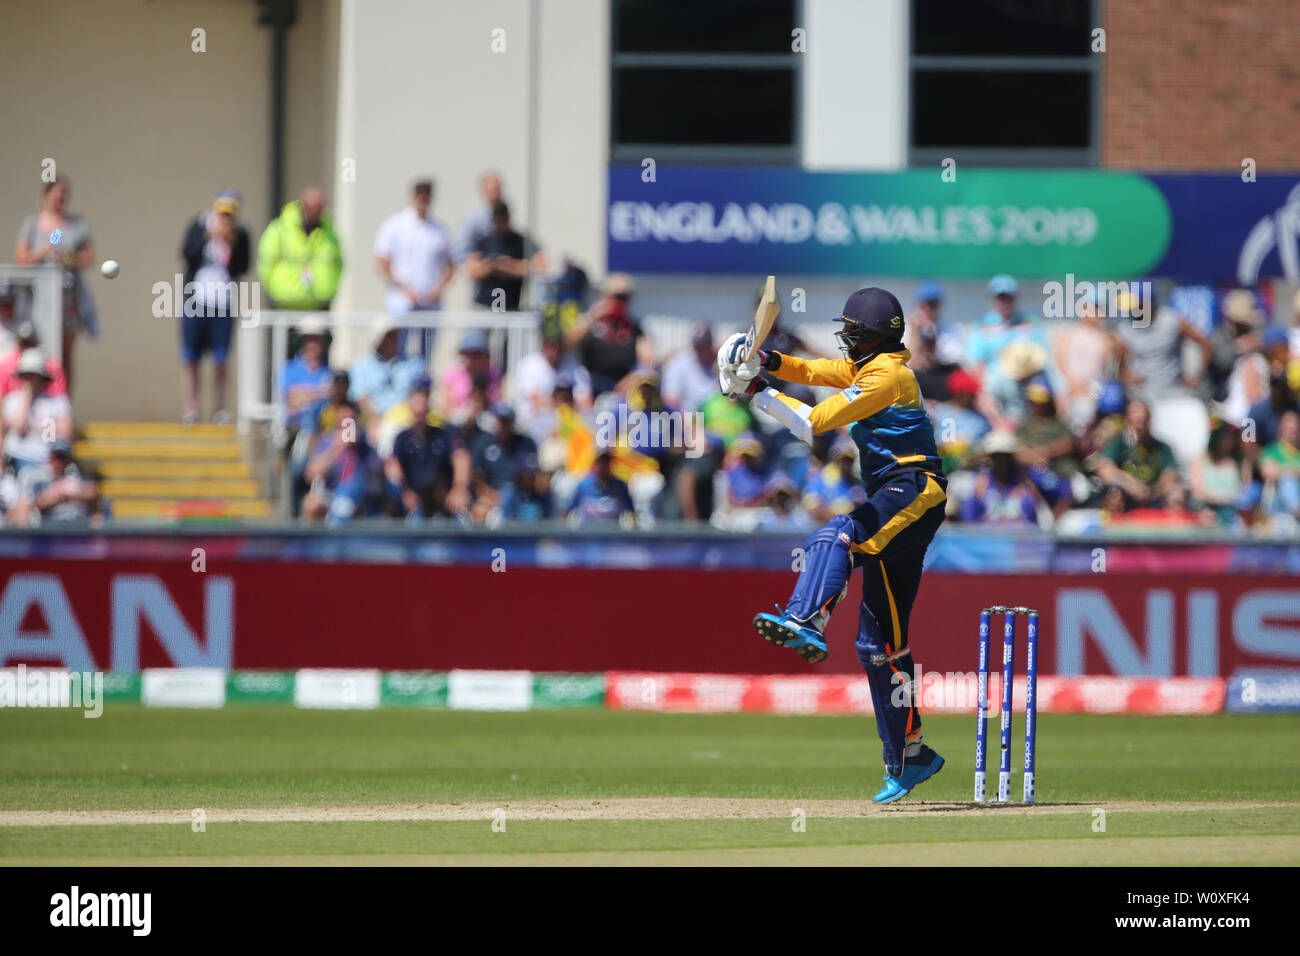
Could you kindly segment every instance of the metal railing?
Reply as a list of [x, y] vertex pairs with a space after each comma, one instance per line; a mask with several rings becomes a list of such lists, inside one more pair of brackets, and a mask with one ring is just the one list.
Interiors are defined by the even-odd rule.
[[35, 328], [41, 346], [49, 356], [61, 359], [62, 339], [63, 268], [53, 262], [30, 266], [21, 266], [0, 263], [0, 280], [15, 284], [30, 284], [34, 291], [31, 320]]

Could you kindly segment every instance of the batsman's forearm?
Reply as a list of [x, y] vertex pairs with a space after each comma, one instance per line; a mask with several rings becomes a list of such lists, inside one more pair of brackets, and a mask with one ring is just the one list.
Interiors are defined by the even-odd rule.
[[754, 405], [762, 411], [768, 414], [789, 430], [797, 438], [811, 445], [813, 434], [810, 420], [811, 408], [803, 403], [781, 396], [775, 389], [768, 388], [755, 396]]

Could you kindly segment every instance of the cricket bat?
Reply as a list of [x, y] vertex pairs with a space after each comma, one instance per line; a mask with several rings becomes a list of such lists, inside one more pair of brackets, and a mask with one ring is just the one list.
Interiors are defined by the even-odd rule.
[[753, 324], [746, 336], [744, 360], [748, 361], [763, 343], [773, 326], [780, 311], [780, 303], [777, 296], [775, 276], [769, 275], [766, 279], [762, 296], [755, 313]]

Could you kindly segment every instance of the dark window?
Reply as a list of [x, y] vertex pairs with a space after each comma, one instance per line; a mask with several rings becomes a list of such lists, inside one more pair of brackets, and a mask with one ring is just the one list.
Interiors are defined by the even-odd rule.
[[793, 143], [794, 87], [792, 72], [755, 69], [716, 70], [696, 69], [625, 68], [617, 71], [618, 107], [614, 119], [615, 142], [634, 144], [779, 146]]
[[1092, 53], [1093, 30], [1101, 25], [1100, 0], [912, 0], [911, 109], [911, 162], [922, 166], [950, 156], [960, 161], [998, 165], [1089, 164], [1096, 163], [1101, 55]]
[[755, 162], [794, 163], [798, 161], [798, 83], [802, 55], [792, 51], [797, 23], [798, 0], [673, 0], [612, 0], [611, 153], [613, 161], [638, 162], [645, 156], [688, 162]]
[[1022, 71], [989, 72], [977, 71], [918, 71], [913, 72], [912, 95], [914, 103], [912, 137], [914, 147], [1061, 148], [1085, 149], [1091, 141], [1087, 117], [1091, 108], [1091, 77], [1085, 73], [1037, 73]]

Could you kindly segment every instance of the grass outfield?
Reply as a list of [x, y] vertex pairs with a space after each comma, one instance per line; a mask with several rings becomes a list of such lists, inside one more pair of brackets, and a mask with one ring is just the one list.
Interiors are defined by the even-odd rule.
[[[392, 863], [763, 863], [1300, 863], [1300, 717], [1285, 715], [1152, 718], [1042, 715], [1039, 723], [1038, 806], [971, 808], [973, 717], [927, 717], [927, 740], [949, 760], [943, 771], [894, 808], [874, 808], [868, 802], [880, 779], [879, 747], [871, 719], [742, 715], [693, 716], [584, 711], [511, 714], [387, 710], [335, 712], [263, 707], [196, 711], [117, 706], [95, 721], [69, 710], [3, 710], [0, 718], [0, 863]], [[189, 823], [195, 807], [209, 815], [205, 832], [195, 833]], [[801, 833], [792, 826], [798, 809], [808, 818]], [[1105, 810], [1105, 832], [1097, 832], [1098, 809]]]

